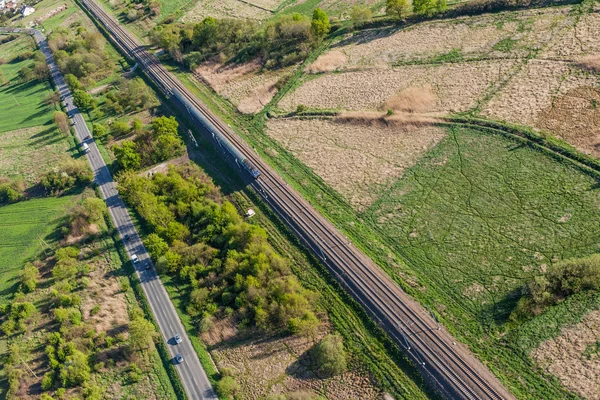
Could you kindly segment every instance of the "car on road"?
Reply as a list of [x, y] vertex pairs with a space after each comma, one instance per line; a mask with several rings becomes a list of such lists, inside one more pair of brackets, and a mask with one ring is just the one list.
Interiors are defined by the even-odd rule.
[[176, 344], [180, 344], [182, 341], [182, 340], [179, 334], [175, 334], [173, 338]]
[[151, 265], [150, 262], [147, 262], [145, 266], [146, 271], [147, 270], [150, 270], [151, 269]]
[[179, 352], [175, 357], [176, 363], [178, 363], [178, 364], [183, 362], [183, 358], [181, 354]]
[[138, 263], [139, 262], [139, 258], [138, 258], [137, 254], [134, 254], [131, 259], [134, 264]]
[[127, 243], [129, 241], [130, 237], [127, 233], [124, 237], [124, 239]]

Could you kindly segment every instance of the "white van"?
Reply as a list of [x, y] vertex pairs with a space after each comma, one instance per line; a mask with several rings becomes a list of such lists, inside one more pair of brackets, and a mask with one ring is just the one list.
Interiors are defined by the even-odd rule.
[[89, 152], [89, 148], [88, 144], [84, 142], [83, 144], [82, 142], [82, 149], [84, 153], [88, 153]]

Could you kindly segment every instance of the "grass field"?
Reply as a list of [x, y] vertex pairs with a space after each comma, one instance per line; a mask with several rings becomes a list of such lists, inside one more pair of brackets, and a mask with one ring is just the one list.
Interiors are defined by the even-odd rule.
[[31, 64], [33, 60], [12, 61], [15, 56], [24, 51], [32, 51], [36, 48], [31, 38], [23, 37], [16, 40], [0, 46], [0, 57], [8, 62], [0, 66], [0, 69], [8, 83], [0, 88], [0, 132], [4, 132], [12, 130], [47, 124], [51, 122], [53, 109], [44, 103], [44, 100], [51, 91], [50, 83], [33, 81], [28, 83], [18, 83], [18, 70]]
[[54, 231], [70, 206], [74, 204], [74, 196], [64, 196], [66, 197], [34, 199], [0, 207], [0, 229], [2, 233], [0, 237], [0, 304], [5, 303], [14, 292], [17, 284], [16, 278], [26, 260], [44, 249], [40, 239], [44, 240], [51, 245], [53, 241], [48, 235]]

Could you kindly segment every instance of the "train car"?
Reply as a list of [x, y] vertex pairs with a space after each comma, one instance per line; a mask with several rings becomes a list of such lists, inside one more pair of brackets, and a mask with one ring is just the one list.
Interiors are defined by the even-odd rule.
[[173, 91], [174, 96], [185, 106], [189, 113], [203, 125], [211, 134], [218, 144], [226, 150], [236, 161], [239, 165], [251, 174], [253, 178], [257, 178], [261, 173], [215, 126], [208, 118], [204, 115], [175, 88]]

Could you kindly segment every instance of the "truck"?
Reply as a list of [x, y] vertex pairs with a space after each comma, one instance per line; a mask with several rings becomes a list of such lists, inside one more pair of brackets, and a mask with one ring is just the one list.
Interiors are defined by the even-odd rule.
[[83, 152], [87, 154], [89, 152], [89, 148], [88, 144], [84, 142], [85, 143], [82, 143], [81, 147]]

